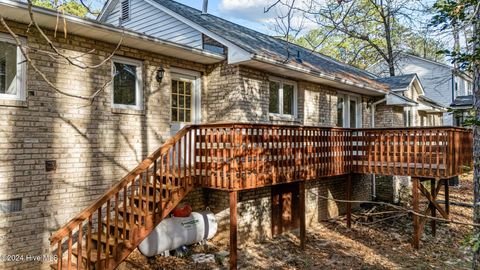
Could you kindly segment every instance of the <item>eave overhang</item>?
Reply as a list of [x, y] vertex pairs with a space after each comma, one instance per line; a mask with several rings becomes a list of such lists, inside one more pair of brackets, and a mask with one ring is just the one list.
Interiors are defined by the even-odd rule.
[[[157, 38], [96, 21], [69, 15], [60, 14], [53, 10], [34, 6], [33, 9], [35, 19], [40, 26], [50, 29], [54, 28], [57, 23], [57, 17], [61, 17], [60, 24], [64, 17], [67, 24], [68, 34], [72, 34], [114, 44], [118, 44], [123, 35], [122, 46], [129, 47], [151, 52], [204, 64], [212, 64], [224, 61], [226, 57], [223, 55], [213, 53]], [[0, 13], [5, 19], [21, 23], [30, 24], [30, 19], [28, 12], [28, 5], [25, 3], [7, 0], [0, 1]]]

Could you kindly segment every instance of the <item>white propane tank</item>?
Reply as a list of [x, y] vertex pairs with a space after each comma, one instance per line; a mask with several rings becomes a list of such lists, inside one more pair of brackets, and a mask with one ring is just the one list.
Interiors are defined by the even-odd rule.
[[213, 213], [209, 211], [204, 211], [200, 212], [192, 212], [189, 217], [175, 217], [167, 218], [160, 222], [158, 226], [141, 242], [138, 248], [142, 254], [148, 257], [154, 256], [166, 251], [176, 249], [184, 245], [189, 245], [194, 244], [206, 239], [211, 239], [216, 234], [218, 225], [215, 217]]

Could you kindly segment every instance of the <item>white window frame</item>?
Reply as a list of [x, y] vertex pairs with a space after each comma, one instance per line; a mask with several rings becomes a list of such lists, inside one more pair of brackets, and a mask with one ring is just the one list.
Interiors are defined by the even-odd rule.
[[[180, 80], [187, 80], [192, 82], [193, 86], [192, 101], [193, 108], [191, 111], [192, 122], [187, 122], [171, 121], [173, 123], [180, 123], [197, 124], [201, 122], [201, 73], [196, 71], [178, 68], [172, 67], [170, 70], [170, 84], [173, 79]], [[172, 96], [170, 93], [170, 98], [171, 100]], [[172, 104], [170, 100], [170, 106]], [[171, 111], [170, 116], [171, 118]]]
[[355, 100], [356, 104], [355, 113], [357, 117], [356, 120], [356, 127], [351, 127], [354, 128], [361, 128], [363, 125], [362, 101], [360, 95], [350, 94], [351, 93], [338, 92], [337, 95], [337, 103], [339, 99], [339, 98], [343, 98], [343, 128], [351, 128], [350, 125], [350, 100]]
[[[19, 47], [17, 46], [17, 64], [16, 85], [17, 87], [15, 95], [10, 94], [0, 93], [0, 100], [14, 100], [25, 101], [26, 97], [26, 75], [27, 71], [26, 69], [27, 65], [26, 64], [25, 59]], [[0, 33], [0, 41], [16, 45], [15, 41], [12, 37], [7, 34]], [[18, 37], [23, 46], [26, 42], [25, 38]]]
[[112, 58], [112, 76], [115, 76], [115, 67], [114, 63], [120, 63], [125, 64], [132, 65], [136, 66], [136, 104], [134, 105], [118, 104], [114, 103], [114, 79], [112, 82], [112, 88], [111, 86], [112, 91], [111, 98], [112, 98], [111, 105], [112, 103], [112, 108], [119, 109], [144, 110], [143, 109], [143, 65], [142, 61], [134, 59], [116, 56]]
[[[298, 89], [297, 82], [291, 80], [275, 77], [269, 77], [269, 94], [270, 92], [270, 82], [276, 82], [280, 84], [279, 89], [279, 113], [275, 113], [269, 112], [269, 115], [273, 116], [297, 118], [298, 114], [297, 112], [298, 104]], [[283, 85], [286, 84], [293, 85], [294, 90], [293, 99], [293, 114], [284, 114], [283, 111]], [[270, 98], [270, 93], [269, 95], [269, 100]]]

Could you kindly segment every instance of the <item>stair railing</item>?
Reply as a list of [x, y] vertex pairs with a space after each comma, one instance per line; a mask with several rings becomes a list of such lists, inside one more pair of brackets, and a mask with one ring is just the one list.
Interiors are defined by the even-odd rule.
[[[192, 126], [188, 126], [179, 131], [176, 135], [169, 139], [158, 149], [150, 155], [112, 187], [103, 195], [53, 234], [50, 238], [50, 244], [56, 251], [57, 260], [55, 269], [80, 269], [84, 263], [90, 268], [92, 264], [100, 263], [96, 268], [112, 269], [122, 261], [175, 206], [188, 191], [193, 188], [194, 152], [189, 150], [193, 148], [194, 139]], [[94, 239], [97, 244], [97, 248], [92, 245]], [[144, 199], [146, 203], [137, 202]], [[120, 219], [120, 213], [124, 214]], [[148, 191], [154, 189], [153, 193]], [[104, 241], [105, 245], [101, 245]]]

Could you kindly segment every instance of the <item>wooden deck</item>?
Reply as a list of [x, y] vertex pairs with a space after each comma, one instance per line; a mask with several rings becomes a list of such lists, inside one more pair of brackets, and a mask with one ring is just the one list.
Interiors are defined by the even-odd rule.
[[[353, 129], [251, 124], [212, 124], [185, 127], [147, 158], [96, 201], [51, 236], [50, 241], [55, 253], [59, 259], [51, 269], [115, 269], [128, 255], [195, 186], [230, 191], [230, 265], [233, 270], [236, 266], [237, 191], [299, 181], [300, 185], [301, 245], [305, 245], [305, 181], [315, 180], [330, 176], [347, 175], [347, 200], [351, 197], [351, 175], [355, 173], [392, 175], [405, 175], [414, 177], [414, 207], [418, 207], [418, 191], [430, 199], [429, 211], [448, 214], [448, 208], [444, 211], [434, 202], [441, 185], [428, 193], [419, 183], [419, 178], [431, 179], [433, 188], [437, 181], [455, 176], [472, 167], [472, 132], [466, 129], [447, 127], [388, 129]], [[416, 246], [418, 247], [419, 236], [425, 222], [417, 218], [415, 223]], [[347, 203], [347, 220], [350, 225], [351, 206]], [[448, 194], [448, 185], [444, 185]]]

